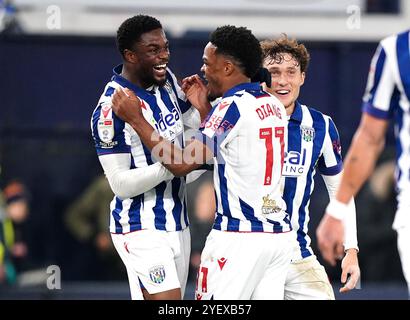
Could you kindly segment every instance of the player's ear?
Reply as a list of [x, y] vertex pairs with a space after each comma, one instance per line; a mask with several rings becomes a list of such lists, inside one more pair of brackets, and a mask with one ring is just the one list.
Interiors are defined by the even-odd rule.
[[124, 60], [130, 63], [134, 64], [138, 62], [138, 58], [137, 54], [133, 51], [128, 49], [125, 49], [124, 52], [123, 57], [124, 55]]
[[305, 74], [306, 76], [305, 72], [302, 72], [301, 75], [301, 85], [300, 83], [301, 87], [304, 83], [305, 79]]
[[235, 68], [235, 66], [231, 61], [227, 60], [225, 60], [224, 68], [224, 72], [226, 76], [228, 76], [232, 74]]

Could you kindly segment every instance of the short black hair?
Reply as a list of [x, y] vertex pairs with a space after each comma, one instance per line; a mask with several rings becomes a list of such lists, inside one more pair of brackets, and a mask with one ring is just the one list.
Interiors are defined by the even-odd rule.
[[126, 20], [122, 23], [117, 31], [117, 45], [118, 49], [123, 57], [125, 49], [131, 49], [134, 44], [139, 41], [142, 34], [149, 32], [156, 29], [162, 28], [161, 23], [155, 18], [151, 16], [145, 15], [136, 15]]
[[217, 28], [210, 36], [210, 42], [217, 47], [215, 53], [226, 55], [232, 57], [242, 70], [247, 77], [252, 78], [261, 66], [262, 62], [262, 51], [258, 39], [254, 36], [250, 30], [244, 27], [237, 27], [229, 25], [225, 25]]

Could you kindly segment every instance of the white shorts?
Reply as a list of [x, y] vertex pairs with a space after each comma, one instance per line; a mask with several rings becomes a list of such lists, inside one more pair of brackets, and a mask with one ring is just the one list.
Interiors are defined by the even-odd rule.
[[316, 256], [312, 255], [312, 256], [296, 261], [292, 262], [285, 283], [285, 300], [335, 300], [334, 292], [324, 267], [317, 260]]
[[198, 271], [196, 292], [195, 299], [200, 300], [208, 300], [212, 299], [219, 300], [280, 299], [284, 299], [284, 284], [292, 256], [292, 249], [296, 237], [293, 232], [277, 234], [270, 233], [234, 232], [226, 232], [213, 229], [207, 238], [205, 246], [201, 256], [201, 264]]
[[142, 230], [124, 234], [112, 234], [113, 243], [127, 269], [132, 300], [143, 300], [140, 282], [147, 291], [151, 294], [162, 292], [177, 288], [181, 288], [181, 296], [184, 296], [188, 273], [190, 249], [190, 234], [189, 227], [183, 230], [171, 232], [156, 230]]
[[410, 297], [410, 242], [410, 226], [404, 226], [397, 229], [397, 240], [398, 250], [400, 257], [403, 273], [404, 276], [406, 280], [409, 294], [409, 299]]

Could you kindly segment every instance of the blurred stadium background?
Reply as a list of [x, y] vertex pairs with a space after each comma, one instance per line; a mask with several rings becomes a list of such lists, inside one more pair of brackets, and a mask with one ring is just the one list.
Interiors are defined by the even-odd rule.
[[[141, 13], [155, 16], [162, 22], [170, 41], [172, 69], [180, 78], [200, 71], [203, 46], [207, 43], [208, 33], [219, 25], [228, 24], [247, 26], [262, 40], [285, 33], [305, 43], [311, 55], [311, 64], [299, 100], [332, 116], [340, 132], [344, 156], [360, 118], [361, 97], [364, 91], [370, 61], [378, 41], [384, 37], [408, 28], [410, 23], [410, 2], [403, 0], [291, 0], [285, 5], [279, 0], [211, 0], [200, 2], [155, 0], [143, 1], [119, 0], [115, 1], [97, 0], [22, 0], [8, 1], [0, 0], [0, 185], [2, 189], [11, 179], [20, 179], [30, 192], [30, 210], [24, 236], [28, 245], [27, 268], [21, 271], [13, 285], [0, 285], [0, 299], [129, 299], [126, 274], [114, 270], [100, 273], [101, 263], [93, 245], [81, 243], [68, 231], [64, 216], [70, 205], [80, 196], [95, 177], [102, 173], [92, 142], [89, 126], [90, 117], [105, 84], [110, 77], [112, 68], [121, 61], [115, 45], [115, 32], [121, 22], [130, 16]], [[338, 293], [339, 269], [326, 267], [335, 286], [338, 299], [406, 299], [406, 289], [396, 248], [395, 235], [391, 229], [395, 201], [374, 200], [367, 186], [357, 199], [360, 258], [363, 276], [360, 289], [341, 297]], [[319, 177], [316, 191], [311, 203], [311, 231], [317, 225], [327, 201], [325, 188]], [[61, 269], [62, 284], [60, 290], [48, 290], [46, 284], [47, 274], [45, 270], [49, 265], [58, 265]], [[392, 156], [393, 140], [390, 133], [387, 143], [387, 151], [382, 160], [389, 160]], [[192, 298], [193, 282], [187, 288], [187, 298]]]

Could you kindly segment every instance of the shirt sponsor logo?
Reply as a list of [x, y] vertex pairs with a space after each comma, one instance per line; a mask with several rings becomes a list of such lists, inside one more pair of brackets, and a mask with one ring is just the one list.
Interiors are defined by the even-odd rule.
[[233, 128], [235, 126], [232, 124], [227, 120], [225, 119], [222, 123], [223, 117], [221, 117], [223, 116], [213, 115], [209, 117], [209, 119], [205, 122], [204, 127], [206, 129], [210, 129], [215, 132], [219, 135]]
[[180, 113], [175, 107], [172, 111], [164, 116], [161, 112], [158, 121], [152, 120], [156, 129], [160, 134], [163, 137], [169, 140], [173, 140], [177, 136], [183, 131], [183, 126], [180, 120]]
[[301, 153], [297, 151], [291, 151], [285, 152], [284, 159], [284, 164], [282, 170], [282, 174], [283, 176], [294, 177], [300, 176], [304, 173], [305, 169], [306, 157], [307, 150], [304, 148]]

